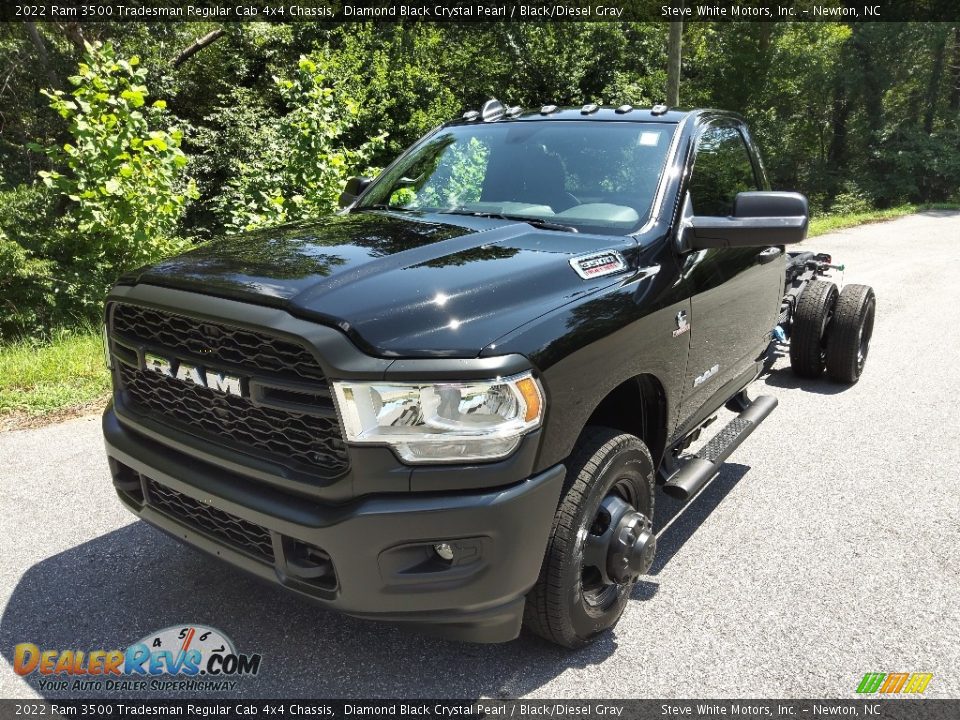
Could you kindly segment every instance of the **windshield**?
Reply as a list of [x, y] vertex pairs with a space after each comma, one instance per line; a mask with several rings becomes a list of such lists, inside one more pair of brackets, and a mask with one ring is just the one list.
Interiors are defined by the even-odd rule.
[[525, 121], [446, 127], [414, 148], [409, 155], [379, 178], [363, 197], [358, 207], [437, 213], [501, 216], [550, 222], [543, 227], [564, 226], [584, 231], [623, 235], [636, 229], [647, 219], [667, 154], [667, 149], [676, 124], [574, 121]]

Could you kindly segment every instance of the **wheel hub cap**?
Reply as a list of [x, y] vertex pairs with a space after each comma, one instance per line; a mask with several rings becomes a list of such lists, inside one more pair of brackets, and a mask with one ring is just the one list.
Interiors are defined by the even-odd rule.
[[650, 519], [628, 502], [613, 494], [603, 499], [598, 517], [605, 519], [587, 535], [584, 546], [583, 567], [594, 568], [599, 572], [599, 580], [602, 585], [633, 583], [652, 566], [656, 550], [656, 540]]
[[612, 535], [608, 556], [608, 575], [617, 583], [633, 582], [648, 571], [652, 565], [656, 549], [656, 540], [650, 520], [643, 514], [634, 510], [626, 513], [621, 517]]

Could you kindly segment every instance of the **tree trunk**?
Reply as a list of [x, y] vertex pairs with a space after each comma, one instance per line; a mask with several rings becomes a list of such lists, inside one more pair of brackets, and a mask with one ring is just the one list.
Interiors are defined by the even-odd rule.
[[861, 67], [860, 78], [859, 97], [863, 104], [867, 133], [864, 143], [869, 147], [876, 147], [884, 124], [884, 112], [883, 101], [884, 89], [876, 64], [873, 45], [875, 37], [870, 23], [854, 23], [850, 40], [854, 61]]
[[24, 22], [28, 34], [39, 55], [40, 62], [47, 75], [48, 81], [53, 89], [59, 89], [61, 85], [59, 78], [53, 69], [47, 49], [42, 37], [37, 28], [35, 22]]
[[846, 86], [842, 76], [837, 76], [831, 111], [831, 122], [832, 137], [828, 153], [828, 162], [835, 167], [843, 167], [846, 160], [847, 142], [847, 121], [850, 114], [850, 104], [848, 100]]
[[86, 50], [86, 39], [78, 22], [56, 23], [68, 39], [74, 46], [78, 55], [82, 56]]
[[667, 82], [666, 92], [667, 96], [666, 104], [671, 107], [679, 106], [679, 92], [682, 50], [682, 35], [683, 25], [682, 21], [673, 21], [669, 23]]
[[935, 45], [933, 49], [933, 64], [924, 105], [925, 107], [923, 126], [924, 132], [928, 135], [932, 133], [935, 119], [943, 76], [946, 48], [948, 33], [943, 31], [935, 40]]
[[224, 35], [225, 31], [222, 29], [217, 29], [204, 36], [197, 39], [189, 46], [180, 52], [172, 61], [172, 66], [177, 67], [201, 50], [211, 44]]
[[828, 197], [831, 201], [840, 191], [841, 178], [847, 162], [848, 138], [848, 121], [851, 109], [845, 77], [839, 72], [836, 78], [830, 118], [831, 136], [829, 147], [827, 152], [826, 175], [826, 188]]
[[953, 27], [953, 44], [951, 65], [949, 98], [948, 105], [952, 115], [956, 115], [960, 110], [960, 25]]

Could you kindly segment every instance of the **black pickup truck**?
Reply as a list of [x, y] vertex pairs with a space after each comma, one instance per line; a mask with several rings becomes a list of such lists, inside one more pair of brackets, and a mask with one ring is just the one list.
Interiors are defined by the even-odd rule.
[[[864, 286], [838, 287], [823, 277], [832, 267], [829, 256], [784, 251], [807, 233], [807, 202], [800, 194], [769, 191], [764, 169], [742, 118], [727, 112], [587, 106], [525, 110], [491, 101], [425, 136], [372, 181], [355, 177], [346, 186], [338, 216], [227, 238], [121, 277], [106, 301], [105, 338], [115, 393], [102, 421], [110, 468], [119, 497], [136, 515], [192, 546], [352, 616], [400, 622], [461, 640], [496, 642], [514, 639], [524, 621], [530, 630], [564, 646], [580, 646], [619, 621], [635, 582], [654, 562], [654, 487], [682, 499], [694, 496], [717, 472], [724, 459], [776, 406], [775, 398], [746, 396], [774, 347], [788, 347], [800, 375], [855, 382], [863, 368], [876, 310], [873, 291]], [[735, 410], [735, 418], [694, 456], [687, 449], [724, 406]]]

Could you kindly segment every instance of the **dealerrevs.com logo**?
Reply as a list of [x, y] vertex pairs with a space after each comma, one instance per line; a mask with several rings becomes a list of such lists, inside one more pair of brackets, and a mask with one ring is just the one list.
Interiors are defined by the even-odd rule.
[[14, 670], [21, 676], [39, 674], [38, 689], [58, 691], [231, 691], [236, 689], [240, 678], [258, 675], [262, 655], [238, 653], [230, 639], [215, 628], [199, 625], [182, 625], [169, 627], [148, 635], [125, 649], [42, 649], [33, 643], [19, 643], [14, 650]]

